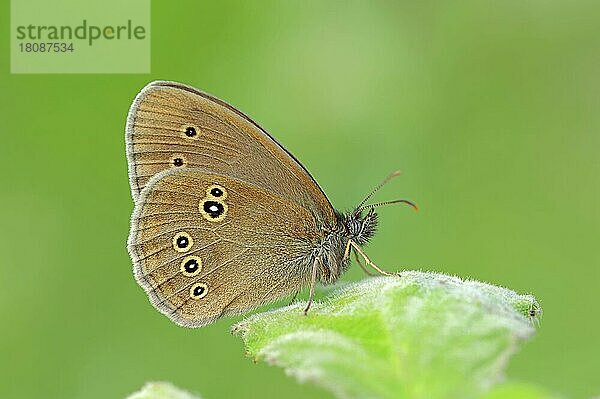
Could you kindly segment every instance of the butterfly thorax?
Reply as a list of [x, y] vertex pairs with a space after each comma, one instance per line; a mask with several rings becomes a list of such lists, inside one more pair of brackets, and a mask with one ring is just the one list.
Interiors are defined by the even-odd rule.
[[313, 259], [318, 257], [321, 263], [319, 279], [322, 283], [328, 284], [333, 283], [346, 271], [350, 263], [350, 256], [349, 240], [360, 246], [365, 245], [374, 234], [377, 226], [377, 214], [371, 210], [363, 216], [360, 211], [355, 211], [344, 213], [336, 212], [336, 225], [324, 229], [326, 233], [322, 242], [313, 252]]

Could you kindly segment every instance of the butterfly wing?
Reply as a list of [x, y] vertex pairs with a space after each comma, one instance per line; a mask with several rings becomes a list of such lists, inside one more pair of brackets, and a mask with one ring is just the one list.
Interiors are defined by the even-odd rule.
[[236, 178], [197, 169], [176, 169], [161, 172], [147, 182], [133, 213], [128, 248], [134, 263], [134, 274], [155, 307], [179, 325], [190, 327], [203, 326], [224, 315], [240, 313], [294, 291], [306, 284], [310, 273], [309, 255], [320, 239], [316, 220], [304, 207], [262, 188]]
[[324, 193], [303, 166], [262, 128], [243, 113], [223, 101], [189, 86], [173, 82], [157, 81], [149, 84], [138, 94], [131, 107], [128, 117], [126, 131], [127, 152], [131, 190], [135, 201], [152, 176], [164, 170], [183, 168], [198, 168], [233, 177], [266, 189], [309, 210], [323, 224], [332, 225], [335, 220], [334, 210]]

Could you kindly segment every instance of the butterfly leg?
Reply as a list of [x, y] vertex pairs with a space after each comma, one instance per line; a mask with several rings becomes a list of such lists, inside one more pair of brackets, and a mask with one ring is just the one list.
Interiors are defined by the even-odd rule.
[[313, 299], [314, 295], [314, 288], [316, 283], [316, 279], [318, 264], [319, 263], [321, 262], [319, 257], [317, 257], [313, 263], [312, 272], [310, 289], [309, 298], [306, 308], [304, 310], [304, 315], [306, 315], [312, 304]]
[[371, 261], [368, 257], [357, 244], [352, 241], [350, 241], [353, 248], [362, 256], [365, 261], [366, 264], [371, 266], [372, 267], [378, 272], [383, 275], [387, 276], [391, 276], [395, 274], [393, 274], [388, 272], [378, 267], [375, 263]]
[[344, 254], [342, 260], [343, 261], [344, 261], [349, 257], [351, 246], [351, 240], [348, 240], [348, 241], [345, 248]]
[[374, 276], [374, 274], [369, 271], [362, 263], [358, 255], [358, 252], [354, 251], [354, 254], [356, 261], [364, 272], [368, 275], [370, 276]]
[[299, 292], [299, 290], [296, 290], [294, 294], [288, 306], [292, 305], [296, 299], [297, 296]]

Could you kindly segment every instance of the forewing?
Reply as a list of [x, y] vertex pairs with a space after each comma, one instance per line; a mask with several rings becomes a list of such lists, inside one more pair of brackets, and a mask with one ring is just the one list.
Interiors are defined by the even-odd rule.
[[319, 231], [315, 220], [306, 209], [266, 190], [238, 179], [200, 170], [183, 169], [162, 171], [148, 182], [137, 203], [132, 217], [128, 248], [133, 261], [135, 278], [148, 294], [154, 306], [178, 324], [189, 327], [197, 327], [208, 324], [223, 315], [239, 313], [275, 299], [298, 289], [308, 282], [310, 271], [306, 266], [306, 259], [319, 240]]
[[151, 83], [140, 92], [132, 104], [127, 120], [126, 137], [130, 182], [133, 199], [137, 202], [140, 193], [152, 176], [164, 170], [182, 168], [200, 168], [220, 174], [234, 177], [270, 191], [309, 210], [321, 224], [333, 224], [335, 217], [332, 206], [318, 185], [302, 165], [257, 124], [244, 114], [225, 102], [189, 86], [173, 82], [156, 81]]

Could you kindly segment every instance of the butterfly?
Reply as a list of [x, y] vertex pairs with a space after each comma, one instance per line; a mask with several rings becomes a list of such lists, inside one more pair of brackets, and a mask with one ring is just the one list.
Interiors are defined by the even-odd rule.
[[374, 208], [385, 204], [402, 203], [417, 207], [407, 199], [365, 205], [369, 198], [397, 173], [391, 174], [349, 213], [336, 211], [318, 184], [299, 161], [253, 120], [226, 102], [187, 85], [165, 81], [155, 81], [143, 88], [131, 105], [126, 124], [126, 150], [131, 191], [134, 202], [128, 245], [136, 280], [146, 292], [153, 306], [182, 327], [200, 327], [211, 323], [223, 316], [239, 314], [310, 286], [310, 297], [304, 312], [311, 306], [316, 282], [330, 284], [338, 280], [350, 264], [350, 252], [354, 253], [362, 268], [358, 255], [369, 265], [382, 274], [388, 274], [372, 262], [361, 249], [375, 233], [378, 218]]

